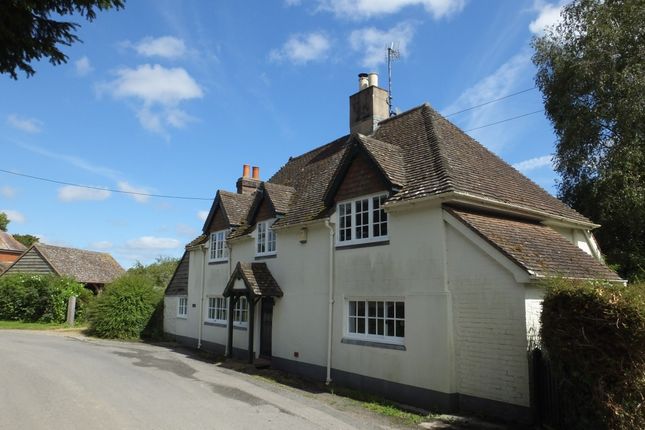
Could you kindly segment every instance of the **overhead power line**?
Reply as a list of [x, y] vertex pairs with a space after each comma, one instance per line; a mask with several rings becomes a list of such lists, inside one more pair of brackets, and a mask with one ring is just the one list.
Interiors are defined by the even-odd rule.
[[484, 106], [506, 99], [512, 97], [531, 91], [538, 88], [534, 86], [529, 88], [513, 93], [491, 100], [482, 103], [445, 115], [446, 118], [452, 116], [462, 113]]
[[184, 196], [169, 195], [127, 191], [116, 189], [85, 185], [63, 181], [56, 180], [37, 176], [20, 173], [2, 169], [0, 169], [0, 172], [13, 175], [32, 179], [46, 182], [83, 188], [124, 194], [171, 199], [190, 200], [197, 200], [212, 201], [212, 198], [208, 198]]
[[516, 116], [508, 118], [498, 121], [480, 126], [466, 130], [463, 131], [468, 132], [484, 128], [503, 123], [524, 117], [544, 112], [544, 109], [540, 109], [535, 111]]

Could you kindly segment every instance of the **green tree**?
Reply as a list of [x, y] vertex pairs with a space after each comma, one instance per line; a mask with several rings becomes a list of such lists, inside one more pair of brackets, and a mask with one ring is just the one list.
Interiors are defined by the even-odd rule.
[[156, 258], [155, 262], [145, 266], [141, 262], [137, 262], [133, 267], [128, 270], [130, 274], [143, 276], [147, 279], [156, 287], [165, 289], [167, 286], [175, 271], [179, 262], [179, 259], [165, 256], [160, 256]]
[[10, 222], [9, 218], [8, 217], [5, 212], [0, 212], [0, 231], [2, 231], [6, 232], [7, 230], [8, 225]]
[[95, 20], [96, 12], [113, 8], [119, 9], [124, 7], [125, 0], [1, 0], [0, 5], [0, 73], [8, 73], [13, 79], [17, 79], [17, 69], [22, 70], [28, 76], [34, 75], [35, 71], [29, 63], [48, 57], [51, 64], [56, 65], [67, 62], [68, 57], [61, 51], [57, 45], [71, 46], [75, 42], [81, 41], [74, 32], [81, 26], [73, 22], [51, 19], [52, 14], [59, 16], [78, 14], [89, 21]]
[[563, 8], [561, 23], [533, 41], [535, 52], [532, 60], [537, 67], [536, 85], [542, 90], [546, 113], [554, 126], [557, 139], [555, 159], [557, 171], [560, 175], [559, 196], [567, 203], [592, 220], [602, 225], [595, 233], [608, 262], [617, 266], [621, 275], [633, 280], [645, 275], [645, 96], [645, 6], [642, 0], [576, 0]]
[[39, 242], [39, 237], [33, 235], [27, 234], [12, 234], [13, 237], [19, 242], [27, 247], [29, 247], [34, 244], [34, 243]]

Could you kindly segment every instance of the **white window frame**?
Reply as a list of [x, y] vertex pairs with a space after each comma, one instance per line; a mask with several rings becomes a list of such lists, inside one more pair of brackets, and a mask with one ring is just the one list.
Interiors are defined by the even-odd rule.
[[[227, 325], [228, 323], [228, 308], [230, 298], [225, 298], [221, 296], [209, 296], [206, 305], [205, 321], [215, 323]], [[249, 311], [249, 306], [247, 298], [243, 296], [238, 299], [233, 312], [233, 325], [239, 327], [248, 327]], [[213, 300], [215, 306], [211, 306], [211, 300]], [[213, 311], [214, 319], [211, 315], [211, 309]], [[218, 318], [219, 315], [223, 318]], [[218, 310], [220, 311], [218, 316]]]
[[209, 249], [209, 262], [217, 262], [228, 261], [228, 254], [229, 252], [227, 244], [227, 238], [229, 231], [228, 229], [213, 232], [210, 234]]
[[[355, 198], [338, 202], [336, 206], [336, 245], [341, 246], [385, 241], [389, 239], [389, 215], [385, 212], [386, 220], [378, 222], [379, 226], [385, 224], [387, 229], [387, 234], [376, 236], [374, 234], [375, 221], [374, 212], [374, 198], [382, 198], [387, 199], [389, 195], [387, 192], [380, 192], [372, 194], [365, 195]], [[367, 219], [368, 236], [357, 239], [358, 228], [356, 220], [357, 210], [356, 212], [357, 203], [367, 199], [368, 204]], [[351, 239], [345, 239], [341, 240], [341, 229], [346, 234], [347, 230], [351, 232]], [[349, 228], [341, 222], [347, 222], [342, 219], [344, 216], [346, 221], [348, 216], [351, 224]], [[348, 204], [351, 209], [351, 213], [347, 215], [344, 208]]]
[[[345, 301], [344, 324], [344, 337], [351, 339], [398, 345], [405, 345], [405, 322], [406, 320], [405, 299], [401, 297], [347, 297]], [[363, 316], [357, 309], [354, 316], [352, 315], [351, 302], [363, 303], [364, 308]], [[375, 316], [370, 315], [369, 302], [377, 302]], [[398, 328], [396, 323], [401, 321], [403, 326], [403, 336], [396, 336]], [[372, 334], [369, 333], [370, 320], [374, 320], [376, 333]], [[394, 315], [389, 315], [388, 302], [393, 302]], [[395, 336], [387, 335], [389, 325], [391, 323]], [[383, 321], [383, 334], [378, 334], [379, 328], [379, 321]], [[383, 303], [382, 314], [378, 312], [378, 304]], [[360, 328], [358, 320], [362, 320], [363, 332], [358, 332]], [[353, 321], [357, 322], [354, 330], [350, 329]], [[403, 311], [403, 316], [399, 316], [400, 309]], [[403, 304], [402, 309], [396, 304]]]
[[256, 223], [256, 239], [255, 244], [256, 256], [260, 256], [277, 255], [277, 240], [276, 233], [273, 231], [272, 226], [276, 219], [270, 219]]
[[226, 323], [228, 314], [228, 306], [227, 299], [221, 296], [208, 296], [206, 312], [206, 316], [205, 320], [208, 322], [221, 323]]
[[180, 296], [178, 297], [177, 310], [177, 317], [180, 318], [186, 319], [188, 316], [188, 297], [186, 296]]

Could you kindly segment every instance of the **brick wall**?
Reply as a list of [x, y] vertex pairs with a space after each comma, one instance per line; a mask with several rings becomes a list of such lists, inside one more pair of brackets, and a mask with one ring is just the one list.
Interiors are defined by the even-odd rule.
[[273, 218], [275, 217], [275, 213], [272, 205], [268, 198], [265, 196], [262, 201], [258, 210], [255, 221], [256, 223], [264, 220]]
[[359, 153], [352, 162], [336, 194], [335, 199], [336, 202], [345, 200], [385, 190], [389, 188], [381, 173], [371, 160], [364, 153]]
[[214, 217], [208, 230], [209, 232], [213, 232], [223, 230], [229, 228], [229, 225], [223, 212], [220, 208], [218, 208]]

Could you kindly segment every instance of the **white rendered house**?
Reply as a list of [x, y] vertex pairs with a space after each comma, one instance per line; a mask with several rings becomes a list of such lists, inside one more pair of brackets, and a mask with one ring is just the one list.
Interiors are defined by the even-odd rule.
[[246, 165], [235, 192], [218, 191], [200, 237], [188, 244], [180, 265], [167, 290], [165, 301], [165, 332], [187, 345], [255, 360], [260, 355], [277, 368], [380, 394], [401, 402], [434, 410], [480, 412], [511, 420], [530, 421], [528, 344], [539, 323], [542, 278], [557, 276], [620, 281], [617, 275], [603, 264], [591, 230], [598, 226], [562, 203], [464, 133], [426, 104], [388, 118], [387, 93], [361, 74], [359, 91], [350, 97], [350, 134], [289, 160], [269, 181], [261, 181], [256, 167], [251, 175]]

